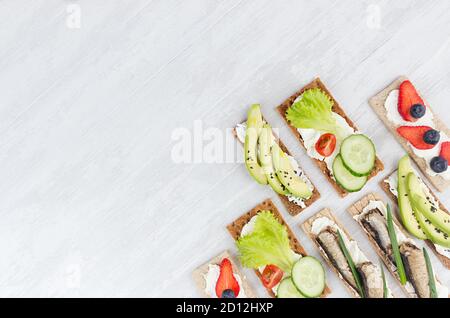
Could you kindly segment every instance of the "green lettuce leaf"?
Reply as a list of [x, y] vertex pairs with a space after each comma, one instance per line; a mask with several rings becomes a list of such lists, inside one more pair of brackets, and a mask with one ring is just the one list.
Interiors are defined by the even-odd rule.
[[270, 265], [276, 265], [285, 272], [290, 272], [296, 260], [295, 254], [290, 247], [290, 243], [286, 226], [280, 224], [273, 214], [269, 211], [261, 211], [257, 216], [253, 232], [239, 239], [237, 245], [243, 266], [256, 269], [263, 266]]
[[333, 102], [327, 94], [318, 88], [307, 89], [302, 95], [302, 98], [296, 102], [287, 110], [286, 117], [287, 119], [294, 127], [304, 129], [313, 129], [334, 134], [339, 138], [344, 134], [340, 133], [342, 129], [333, 115], [332, 108]]

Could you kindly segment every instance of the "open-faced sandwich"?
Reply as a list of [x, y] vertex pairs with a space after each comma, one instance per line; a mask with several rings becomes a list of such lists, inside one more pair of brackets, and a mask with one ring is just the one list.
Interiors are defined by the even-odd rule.
[[390, 198], [398, 203], [400, 218], [402, 224], [410, 234], [421, 240], [426, 240], [428, 244], [442, 263], [450, 270], [450, 215], [448, 211], [419, 176], [418, 172], [414, 169], [408, 156], [405, 156], [399, 161], [398, 170], [394, 171], [389, 177], [381, 182], [381, 186]]
[[295, 135], [306, 150], [308, 155], [313, 159], [342, 197], [351, 192], [356, 192], [362, 189], [369, 179], [374, 176], [383, 169], [383, 163], [377, 158], [375, 146], [369, 137], [359, 132], [353, 122], [348, 118], [343, 110], [322, 82], [318, 78], [290, 97], [276, 109], [288, 124]]
[[443, 191], [450, 183], [450, 168], [448, 168], [450, 161], [450, 131], [439, 118], [434, 115], [430, 107], [409, 80], [404, 77], [400, 77], [378, 94], [370, 99], [369, 103], [380, 118], [398, 141], [414, 160], [423, 173], [436, 189]]
[[277, 193], [291, 215], [296, 215], [321, 197], [319, 192], [301, 168], [295, 158], [291, 156], [289, 151], [274, 133], [271, 127], [265, 120], [262, 115], [260, 107], [257, 103], [249, 108], [247, 121], [236, 126], [234, 130], [235, 137], [244, 145], [244, 152], [246, 168], [255, 181], [264, 185], [268, 185]]
[[431, 262], [426, 249], [422, 249], [409, 237], [391, 211], [389, 205], [385, 205], [378, 195], [374, 194], [369, 194], [351, 206], [348, 211], [363, 229], [376, 251], [392, 274], [400, 283], [404, 291], [409, 297], [418, 298], [448, 298], [448, 288], [441, 284], [434, 272]]
[[255, 294], [248, 283], [245, 277], [239, 271], [231, 255], [228, 251], [225, 251], [196, 269], [193, 273], [194, 280], [201, 294], [207, 298], [255, 298]]
[[358, 298], [392, 298], [393, 295], [387, 284], [382, 266], [375, 264], [368, 259], [357, 243], [349, 234], [343, 226], [333, 215], [328, 209], [324, 209], [312, 217], [302, 224], [302, 228], [315, 244], [330, 267], [338, 276], [352, 295]]
[[254, 269], [270, 296], [282, 298], [313, 298], [326, 296], [329, 292], [326, 282], [324, 269], [320, 261], [307, 255], [305, 251], [283, 219], [271, 200], [266, 200], [247, 213], [242, 216], [227, 227], [231, 235], [236, 241], [241, 263], [245, 267]]

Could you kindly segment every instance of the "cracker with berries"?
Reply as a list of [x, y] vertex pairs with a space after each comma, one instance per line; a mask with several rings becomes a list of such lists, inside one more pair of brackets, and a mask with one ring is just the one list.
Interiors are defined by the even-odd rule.
[[229, 251], [225, 251], [194, 270], [193, 275], [194, 280], [201, 295], [206, 298], [255, 298], [255, 294], [246, 278], [240, 271]]
[[450, 131], [441, 119], [434, 114], [430, 106], [410, 80], [402, 76], [397, 79], [375, 96], [370, 99], [369, 103], [374, 110], [383, 122], [407, 152], [430, 182], [438, 191], [443, 192], [450, 184]]

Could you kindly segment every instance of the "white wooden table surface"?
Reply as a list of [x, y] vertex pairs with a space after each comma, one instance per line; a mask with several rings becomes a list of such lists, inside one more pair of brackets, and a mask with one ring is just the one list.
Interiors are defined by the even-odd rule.
[[[264, 199], [272, 197], [308, 252], [319, 255], [297, 225], [323, 207], [330, 207], [348, 227], [373, 261], [377, 259], [361, 231], [343, 209], [369, 191], [382, 192], [377, 183], [394, 168], [403, 151], [368, 106], [367, 100], [397, 76], [404, 74], [411, 78], [438, 114], [450, 125], [450, 2], [445, 0], [427, 1], [372, 1], [170, 0], [94, 0], [72, 1], [50, 0], [2, 0], [0, 9], [0, 296], [94, 296], [195, 297], [199, 295], [190, 276], [194, 268], [225, 249], [235, 251], [233, 242], [225, 228], [228, 223]], [[322, 199], [296, 218], [290, 217], [273, 192], [253, 182], [241, 164], [175, 163], [173, 159], [174, 135], [183, 127], [192, 132], [195, 124], [224, 131], [244, 118], [247, 105], [260, 102], [267, 120], [281, 129], [281, 136], [322, 193]], [[387, 169], [369, 184], [363, 192], [340, 199], [299, 145], [273, 108], [316, 75], [321, 77], [359, 127], [373, 138]], [[333, 273], [328, 271], [328, 280], [335, 297], [349, 296]], [[450, 274], [436, 263], [436, 268], [445, 284], [450, 287]], [[251, 271], [245, 270], [260, 296], [266, 295]], [[448, 192], [439, 197], [450, 207]]]

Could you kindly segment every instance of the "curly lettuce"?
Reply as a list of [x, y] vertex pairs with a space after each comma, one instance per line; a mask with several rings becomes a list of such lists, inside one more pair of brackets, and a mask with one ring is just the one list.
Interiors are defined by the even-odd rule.
[[342, 129], [333, 115], [332, 108], [333, 102], [327, 94], [318, 88], [307, 89], [302, 95], [302, 98], [296, 102], [287, 110], [286, 117], [290, 124], [297, 128], [306, 129], [313, 129], [333, 134], [337, 137], [343, 136]]
[[275, 265], [285, 272], [290, 272], [296, 260], [295, 254], [290, 247], [290, 242], [286, 226], [280, 224], [273, 214], [269, 211], [261, 211], [258, 215], [256, 219], [253, 232], [241, 238], [237, 241], [237, 247], [239, 251], [241, 261], [244, 267], [256, 269], [263, 266], [270, 265]]

